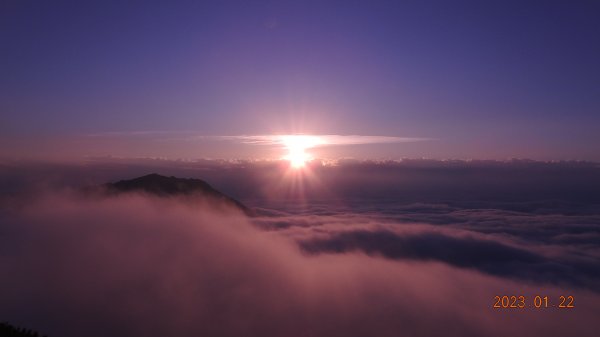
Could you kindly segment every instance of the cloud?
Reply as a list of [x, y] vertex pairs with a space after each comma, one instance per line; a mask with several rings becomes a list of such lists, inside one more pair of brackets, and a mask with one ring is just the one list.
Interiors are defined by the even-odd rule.
[[[594, 196], [599, 180], [597, 168], [591, 164], [498, 162], [489, 163], [421, 161], [395, 162], [341, 162], [334, 165], [312, 165], [312, 172], [320, 179], [318, 185], [305, 185], [301, 196], [284, 194], [285, 180], [279, 181], [281, 163], [268, 161], [188, 161], [97, 159], [81, 165], [13, 162], [0, 165], [0, 304], [0, 319], [54, 336], [256, 336], [429, 336], [433, 335], [468, 336], [593, 335], [599, 328], [594, 312], [600, 303], [598, 227], [600, 223], [600, 209]], [[105, 199], [83, 199], [69, 189], [137, 176], [152, 172], [205, 179], [218, 189], [255, 208], [260, 216], [251, 220], [233, 212], [217, 212], [206, 206], [194, 207], [172, 200], [131, 195]], [[576, 308], [567, 312], [552, 307], [542, 312], [532, 308], [516, 311], [491, 309], [495, 295], [546, 295], [556, 301], [560, 295], [575, 295]]]
[[[239, 215], [225, 215], [180, 204], [173, 200], [130, 195], [102, 200], [83, 200], [53, 193], [34, 199], [23, 208], [13, 208], [0, 216], [0, 258], [4, 275], [0, 280], [0, 318], [56, 336], [236, 336], [242, 335], [255, 336], [427, 336], [443, 334], [449, 336], [521, 336], [540, 335], [557, 336], [563, 334], [590, 335], [597, 331], [594, 310], [600, 302], [600, 295], [585, 290], [519, 283], [435, 262], [427, 263], [385, 259], [356, 252], [310, 255], [303, 254], [291, 238], [280, 231], [261, 231]], [[540, 293], [556, 298], [568, 292], [577, 298], [577, 314], [571, 314], [550, 308], [542, 313], [531, 309], [511, 313], [491, 310], [495, 295], [518, 293], [531, 297]], [[496, 245], [487, 255], [501, 259], [494, 249], [506, 250], [514, 254], [505, 259], [525, 257], [535, 263], [536, 256]], [[347, 219], [337, 219], [340, 229]], [[456, 240], [454, 249], [464, 244]], [[486, 245], [475, 243], [475, 249]]]
[[509, 245], [495, 240], [478, 238], [474, 236], [459, 237], [433, 232], [425, 232], [400, 235], [387, 230], [371, 231], [365, 230], [339, 231], [325, 239], [313, 239], [300, 242], [300, 246], [306, 251], [312, 253], [330, 252], [341, 253], [351, 251], [361, 251], [371, 255], [379, 255], [393, 259], [428, 261], [440, 261], [457, 267], [470, 268], [501, 277], [516, 278], [544, 284], [550, 283], [589, 288], [600, 293], [600, 265], [592, 258], [581, 258], [575, 259], [570, 256], [554, 256], [548, 257], [530, 250]]
[[311, 142], [310, 147], [336, 146], [343, 145], [377, 144], [390, 143], [415, 142], [433, 140], [430, 138], [406, 137], [382, 136], [352, 135], [315, 135], [293, 134], [291, 135], [253, 135], [231, 136], [217, 136], [218, 138], [226, 140], [238, 141], [243, 143], [255, 145], [284, 145], [286, 139], [295, 137], [304, 138], [315, 141]]
[[234, 141], [247, 144], [258, 145], [281, 145], [286, 137], [308, 137], [315, 138], [320, 140], [319, 146], [344, 145], [373, 144], [390, 143], [413, 142], [433, 140], [432, 138], [418, 137], [377, 136], [363, 135], [338, 135], [326, 134], [322, 135], [316, 134], [279, 134], [257, 135], [207, 135], [192, 131], [165, 131], [155, 130], [153, 131], [118, 131], [94, 133], [86, 135], [90, 137], [152, 137], [170, 140], [215, 140]]
[[307, 148], [334, 146], [376, 144], [385, 144], [428, 141], [435, 140], [431, 138], [416, 137], [377, 136], [361, 135], [334, 135], [328, 134], [324, 135], [308, 134], [281, 134], [259, 135], [206, 135], [191, 131], [128, 131], [126, 132], [105, 132], [90, 134], [86, 137], [97, 138], [117, 139], [136, 138], [151, 139], [155, 141], [164, 142], [205, 142], [224, 141], [248, 145], [259, 145], [266, 146], [285, 147], [287, 142], [291, 139], [302, 139]]
[[[581, 287], [600, 292], [600, 251], [597, 244], [598, 216], [578, 216], [554, 214], [544, 215], [498, 210], [459, 209], [438, 204], [433, 205], [417, 204], [398, 207], [409, 214], [404, 214], [399, 210], [392, 210], [391, 214], [380, 210], [361, 213], [360, 208], [351, 208], [330, 206], [325, 213], [312, 207], [299, 213], [276, 213], [262, 212], [265, 216], [253, 220], [257, 226], [266, 230], [278, 232], [293, 239], [305, 251], [311, 254], [359, 252], [396, 260], [417, 261], [438, 261], [462, 268], [474, 269], [488, 274], [542, 284], [554, 284]], [[419, 213], [416, 218], [411, 211]]]

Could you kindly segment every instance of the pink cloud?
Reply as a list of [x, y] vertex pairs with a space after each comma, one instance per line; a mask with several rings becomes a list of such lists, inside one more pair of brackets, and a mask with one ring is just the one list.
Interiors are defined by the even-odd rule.
[[[226, 215], [179, 204], [175, 201], [131, 196], [100, 200], [79, 200], [64, 196], [38, 198], [21, 209], [3, 213], [0, 224], [0, 259], [5, 277], [0, 278], [0, 318], [56, 336], [272, 336], [550, 336], [569, 335], [592, 336], [598, 328], [595, 311], [600, 303], [600, 295], [588, 291], [536, 285], [487, 276], [475, 271], [459, 269], [437, 262], [393, 261], [355, 252], [307, 256], [287, 237], [278, 232], [259, 230], [239, 214]], [[494, 295], [547, 295], [553, 298], [563, 294], [575, 295], [577, 308], [569, 311], [555, 309], [495, 310], [491, 308]]]

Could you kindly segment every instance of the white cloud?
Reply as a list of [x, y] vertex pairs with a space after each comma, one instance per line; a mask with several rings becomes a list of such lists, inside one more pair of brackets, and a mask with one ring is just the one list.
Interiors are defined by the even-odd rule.
[[348, 145], [373, 144], [393, 143], [416, 142], [434, 140], [430, 138], [410, 137], [382, 136], [354, 135], [335, 135], [329, 134], [325, 135], [293, 134], [281, 134], [279, 135], [253, 135], [231, 136], [218, 136], [218, 138], [225, 140], [238, 141], [245, 144], [260, 145], [281, 145], [291, 138], [295, 137], [299, 137], [310, 139], [313, 147]]

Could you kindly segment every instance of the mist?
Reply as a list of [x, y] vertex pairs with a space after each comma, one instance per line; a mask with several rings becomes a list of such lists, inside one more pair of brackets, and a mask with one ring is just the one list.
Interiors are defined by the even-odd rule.
[[[32, 186], [4, 196], [0, 216], [0, 260], [3, 276], [0, 280], [0, 319], [57, 337], [94, 336], [408, 336], [528, 336], [593, 335], [599, 328], [596, 318], [600, 299], [598, 232], [598, 213], [593, 204], [573, 204], [569, 211], [549, 212], [540, 207], [527, 207], [517, 212], [514, 207], [487, 208], [459, 203], [433, 203], [425, 197], [392, 204], [365, 197], [361, 208], [335, 198], [331, 202], [299, 203], [261, 203], [256, 217], [247, 217], [235, 209], [217, 211], [205, 203], [183, 203], [176, 199], [134, 194], [88, 199], [71, 186], [82, 186], [77, 177], [63, 172], [87, 172], [90, 182], [107, 173], [97, 168], [64, 166], [45, 182], [38, 174], [24, 180]], [[530, 301], [536, 295], [549, 296], [555, 303], [560, 296], [575, 296], [575, 309], [541, 308], [493, 309], [494, 296], [523, 295]], [[4, 169], [4, 184], [18, 183]], [[486, 205], [504, 205], [502, 199]], [[114, 170], [109, 174], [124, 175]]]

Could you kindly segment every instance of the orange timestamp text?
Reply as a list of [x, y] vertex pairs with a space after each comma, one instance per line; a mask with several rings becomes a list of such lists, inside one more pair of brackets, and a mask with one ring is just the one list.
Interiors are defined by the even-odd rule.
[[532, 297], [528, 297], [523, 295], [506, 295], [500, 296], [496, 295], [494, 299], [492, 307], [495, 309], [519, 309], [532, 308], [536, 309], [547, 308], [572, 309], [575, 308], [575, 300], [573, 295], [562, 295], [552, 298], [548, 296], [538, 295]]

